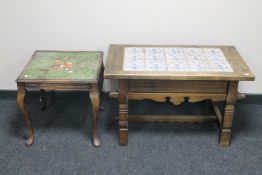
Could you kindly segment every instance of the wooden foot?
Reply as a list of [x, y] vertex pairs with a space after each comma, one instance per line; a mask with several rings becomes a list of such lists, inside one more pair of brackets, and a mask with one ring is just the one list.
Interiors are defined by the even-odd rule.
[[230, 143], [231, 129], [223, 129], [221, 133], [220, 132], [220, 137], [219, 144], [222, 148], [223, 147], [229, 146]]
[[26, 110], [25, 99], [26, 94], [25, 85], [24, 83], [17, 83], [18, 91], [17, 98], [17, 102], [20, 112], [21, 110], [22, 116], [23, 118], [26, 126], [28, 130], [28, 138], [27, 138], [25, 143], [27, 146], [31, 146], [33, 142], [34, 138], [33, 130], [30, 117], [28, 111]]
[[31, 146], [33, 144], [34, 136], [30, 136], [28, 137], [30, 138], [26, 139], [25, 144], [27, 146]]
[[92, 138], [93, 144], [96, 148], [97, 147], [101, 146], [101, 143], [97, 137], [97, 120], [100, 104], [100, 97], [99, 90], [97, 86], [98, 85], [93, 85], [91, 88], [90, 93], [90, 97], [92, 105], [93, 120], [92, 123]]
[[122, 128], [120, 128], [119, 131], [119, 137], [120, 145], [123, 146], [127, 146], [128, 144], [128, 129], [124, 127]]

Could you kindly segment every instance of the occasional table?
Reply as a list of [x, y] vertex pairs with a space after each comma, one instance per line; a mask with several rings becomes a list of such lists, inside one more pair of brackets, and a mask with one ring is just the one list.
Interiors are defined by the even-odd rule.
[[[239, 54], [234, 46], [201, 46], [193, 45], [189, 46], [137, 45], [111, 45], [109, 49], [106, 67], [105, 68], [105, 78], [119, 80], [119, 92], [111, 92], [110, 96], [115, 97], [119, 99], [119, 139], [121, 145], [127, 145], [128, 141], [128, 121], [147, 121], [170, 122], [198, 122], [213, 121], [218, 123], [220, 129], [219, 146], [228, 146], [230, 142], [231, 130], [235, 106], [236, 101], [238, 97], [238, 85], [239, 81], [252, 81], [255, 77]], [[179, 105], [186, 100], [192, 103], [207, 100], [211, 100], [214, 114], [204, 116], [196, 115], [129, 115], [128, 108], [128, 100], [141, 100], [143, 99], [150, 99], [160, 102], [164, 102], [168, 100], [175, 105]], [[219, 104], [224, 101], [224, 105]]]
[[[103, 74], [104, 68], [102, 60], [103, 52], [95, 51], [78, 51], [74, 52], [68, 51], [35, 51], [32, 57], [29, 62], [16, 80], [18, 89], [17, 100], [18, 106], [21, 112], [27, 128], [28, 130], [28, 138], [26, 141], [26, 145], [32, 145], [34, 137], [32, 125], [30, 117], [28, 112], [26, 108], [25, 99], [27, 90], [39, 90], [43, 93], [48, 90], [60, 90], [67, 91], [65, 90], [76, 91], [89, 91], [89, 95], [91, 100], [93, 117], [92, 126], [93, 146], [100, 146], [100, 142], [97, 136], [96, 132], [97, 116], [99, 111], [100, 103], [100, 93], [102, 89], [103, 81]], [[45, 103], [45, 98], [41, 99]], [[45, 104], [43, 107], [45, 108]]]

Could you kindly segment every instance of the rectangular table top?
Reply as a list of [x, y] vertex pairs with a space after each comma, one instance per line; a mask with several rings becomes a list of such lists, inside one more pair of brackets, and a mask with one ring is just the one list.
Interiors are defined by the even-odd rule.
[[193, 45], [189, 46], [167, 45], [169, 46], [157, 45], [111, 45], [109, 49], [106, 67], [104, 77], [110, 79], [142, 79], [177, 80], [233, 80], [237, 81], [242, 80], [254, 80], [255, 77], [237, 51], [234, 46], [201, 46]]
[[102, 60], [103, 53], [98, 51], [35, 51], [31, 59], [26, 66], [19, 76], [16, 81], [19, 82], [42, 82], [40, 81], [49, 82], [77, 82], [81, 83], [90, 82], [97, 82], [100, 71]]

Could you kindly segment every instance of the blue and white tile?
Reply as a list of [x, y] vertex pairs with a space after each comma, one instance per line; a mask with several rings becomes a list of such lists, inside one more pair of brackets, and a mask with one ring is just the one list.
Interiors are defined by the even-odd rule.
[[166, 69], [166, 64], [157, 63], [153, 63], [151, 64], [146, 64], [145, 69], [147, 71], [166, 71], [167, 67]]
[[135, 54], [144, 53], [144, 48], [140, 47], [126, 47], [125, 49], [125, 53], [128, 54]]
[[188, 65], [186, 64], [175, 63], [173, 64], [167, 64], [167, 71], [172, 71], [185, 72], [189, 71]]
[[145, 54], [155, 54], [164, 53], [164, 49], [160, 47], [146, 47], [145, 49], [144, 47]]
[[188, 65], [189, 67], [189, 71], [192, 72], [207, 72], [211, 71], [210, 67], [206, 64], [201, 63], [199, 64], [194, 64]]
[[133, 62], [134, 63], [124, 64], [123, 69], [125, 71], [144, 71], [145, 70], [145, 66], [142, 64], [137, 63]]
[[123, 70], [133, 71], [168, 71], [180, 71], [188, 72], [186, 71], [197, 72], [204, 72], [208, 71], [213, 72], [231, 72], [233, 71], [222, 51], [218, 48], [170, 48], [148, 47], [144, 48], [138, 47], [139, 48], [134, 47], [134, 48], [130, 47], [125, 49]]
[[186, 55], [187, 58], [196, 57], [201, 57], [202, 59], [203, 55], [203, 50], [200, 48], [185, 48], [184, 51]]

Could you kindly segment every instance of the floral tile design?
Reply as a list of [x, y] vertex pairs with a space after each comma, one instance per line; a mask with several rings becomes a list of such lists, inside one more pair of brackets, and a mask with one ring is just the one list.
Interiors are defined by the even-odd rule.
[[37, 51], [33, 56], [32, 60], [29, 63], [25, 69], [21, 74], [20, 79], [43, 79], [47, 80], [54, 79], [77, 80], [91, 80], [96, 78], [101, 58], [101, 54], [98, 52], [92, 52], [84, 51], [80, 52], [46, 51]]
[[172, 48], [150, 47], [144, 47], [146, 48], [138, 47], [125, 47], [124, 59], [123, 70], [126, 71], [163, 71], [192, 72], [233, 72], [231, 67], [220, 48]]

